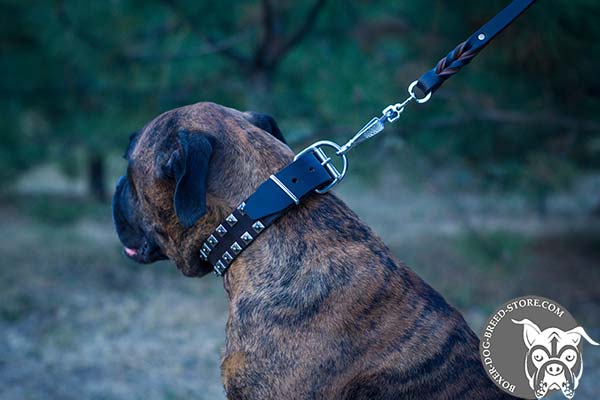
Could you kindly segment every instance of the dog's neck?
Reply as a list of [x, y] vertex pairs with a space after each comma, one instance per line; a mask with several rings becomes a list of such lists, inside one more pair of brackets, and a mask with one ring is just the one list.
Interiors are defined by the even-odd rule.
[[[288, 297], [297, 289], [298, 295], [304, 299], [309, 295], [320, 296], [334, 286], [342, 285], [352, 274], [361, 273], [357, 269], [372, 266], [376, 257], [376, 264], [396, 266], [384, 244], [342, 201], [332, 194], [313, 196], [299, 206], [290, 210], [273, 225], [264, 231], [251, 246], [247, 248], [231, 266], [224, 278], [224, 287], [231, 301], [245, 294], [243, 292], [262, 292], [265, 296], [275, 295], [284, 287]], [[365, 243], [371, 243], [368, 248]]]

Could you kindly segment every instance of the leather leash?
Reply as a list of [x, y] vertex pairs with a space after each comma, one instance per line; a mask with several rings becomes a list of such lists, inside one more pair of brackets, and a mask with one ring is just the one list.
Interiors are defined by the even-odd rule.
[[[309, 146], [295, 156], [294, 161], [262, 183], [252, 195], [238, 206], [214, 231], [203, 244], [200, 251], [200, 257], [212, 265], [215, 273], [222, 277], [236, 257], [245, 249], [269, 226], [289, 209], [299, 204], [305, 198], [314, 192], [322, 194], [334, 187], [346, 175], [348, 164], [346, 153], [353, 147], [383, 131], [386, 122], [392, 123], [398, 119], [407, 104], [414, 100], [418, 105], [427, 102], [435, 91], [449, 78], [470, 62], [486, 45], [532, 5], [536, 0], [514, 0], [494, 17], [440, 60], [435, 67], [410, 84], [408, 88], [409, 97], [402, 102], [387, 106], [382, 112], [382, 116], [373, 118], [358, 133], [342, 146], [330, 141], [319, 141]], [[341, 171], [323, 149], [328, 147], [335, 149], [335, 155], [341, 159]], [[414, 91], [415, 87], [422, 91], [422, 96], [418, 98]]]
[[510, 4], [458, 46], [441, 59], [434, 68], [421, 76], [418, 80], [416, 86], [427, 96], [437, 90], [447, 78], [455, 74], [464, 66], [470, 62], [484, 47], [533, 4], [536, 0], [515, 0]]

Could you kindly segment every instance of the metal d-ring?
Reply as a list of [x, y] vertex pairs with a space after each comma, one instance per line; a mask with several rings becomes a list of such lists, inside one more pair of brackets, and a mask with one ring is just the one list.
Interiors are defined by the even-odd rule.
[[[322, 164], [334, 179], [332, 182], [323, 188], [319, 189], [315, 189], [315, 192], [321, 194], [325, 193], [334, 187], [337, 183], [341, 181], [347, 172], [348, 162], [346, 154], [341, 153], [342, 147], [333, 141], [323, 140], [314, 143], [301, 151], [294, 157], [294, 161], [303, 155], [312, 150]], [[332, 162], [332, 160], [320, 147], [330, 147], [336, 150], [336, 154], [341, 158], [343, 163], [341, 172], [336, 169]]]
[[413, 90], [416, 85], [417, 85], [418, 81], [417, 79], [410, 84], [408, 88], [408, 92], [411, 98], [415, 100], [417, 103], [421, 104], [426, 102], [431, 98], [432, 92], [429, 92], [425, 97], [421, 98], [417, 98]]

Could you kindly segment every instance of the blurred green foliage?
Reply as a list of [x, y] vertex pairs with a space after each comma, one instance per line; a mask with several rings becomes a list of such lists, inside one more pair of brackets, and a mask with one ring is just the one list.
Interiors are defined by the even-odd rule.
[[527, 256], [526, 247], [531, 240], [524, 235], [519, 233], [504, 231], [493, 231], [485, 234], [471, 232], [463, 235], [459, 235], [454, 239], [456, 248], [462, 256], [469, 260], [470, 264], [477, 268], [489, 269], [496, 268], [506, 271], [512, 271], [516, 266], [524, 263], [522, 259]]
[[[248, 0], [229, 2], [178, 0], [118, 0], [110, 1], [42, 0], [34, 1], [4, 0], [0, 6], [0, 90], [4, 104], [0, 109], [0, 181], [6, 183], [25, 168], [49, 160], [58, 160], [73, 171], [73, 155], [82, 149], [93, 159], [124, 148], [130, 133], [164, 110], [198, 101], [213, 101], [244, 110], [253, 109], [274, 115], [295, 148], [315, 138], [346, 139], [386, 105], [406, 98], [405, 86], [431, 67], [446, 53], [507, 4], [508, 0], [415, 1], [382, 1], [349, 2], [338, 0], [268, 1]], [[536, 197], [566, 186], [578, 173], [599, 168], [600, 75], [596, 73], [600, 50], [600, 3], [594, 0], [539, 1], [463, 71], [444, 85], [427, 105], [411, 108], [387, 135], [401, 136], [410, 146], [440, 166], [460, 160], [492, 187], [524, 188]], [[382, 146], [395, 142], [377, 139]]]
[[74, 197], [70, 198], [61, 196], [51, 195], [35, 195], [24, 198], [20, 198], [14, 202], [19, 210], [24, 214], [33, 217], [37, 220], [51, 226], [68, 225], [77, 222], [83, 214], [90, 219], [100, 219], [107, 216], [107, 212], [106, 208], [80, 198]]

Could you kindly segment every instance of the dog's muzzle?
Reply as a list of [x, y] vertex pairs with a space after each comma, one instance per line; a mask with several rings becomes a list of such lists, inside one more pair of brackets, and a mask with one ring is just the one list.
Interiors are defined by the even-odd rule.
[[113, 200], [113, 219], [119, 239], [124, 246], [124, 254], [129, 258], [139, 263], [146, 264], [161, 260], [167, 259], [154, 239], [152, 235], [144, 231], [139, 221], [135, 207], [136, 203], [126, 177], [121, 177], [117, 185]]

